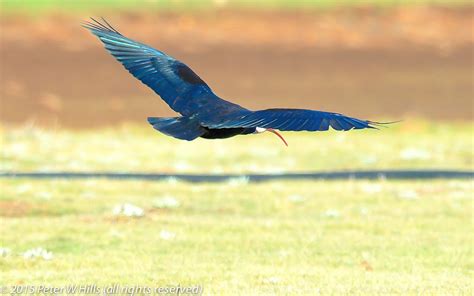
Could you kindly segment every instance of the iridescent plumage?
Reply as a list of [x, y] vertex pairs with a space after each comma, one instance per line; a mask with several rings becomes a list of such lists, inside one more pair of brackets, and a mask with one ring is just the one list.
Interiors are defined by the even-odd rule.
[[107, 21], [100, 22], [92, 19], [92, 22], [86, 22], [83, 26], [88, 29], [104, 43], [106, 49], [134, 76], [152, 89], [175, 111], [181, 113], [182, 117], [168, 118], [148, 117], [148, 121], [157, 130], [165, 134], [176, 138], [190, 141], [198, 137], [210, 139], [223, 138], [254, 133], [259, 128], [277, 133], [273, 130], [287, 131], [326, 131], [331, 127], [336, 130], [341, 130], [345, 131], [353, 129], [374, 128], [379, 123], [349, 117], [341, 114], [328, 112], [299, 109], [270, 109], [255, 111], [248, 110], [238, 105], [219, 98], [203, 80], [185, 64], [158, 50], [125, 37], [111, 26]]

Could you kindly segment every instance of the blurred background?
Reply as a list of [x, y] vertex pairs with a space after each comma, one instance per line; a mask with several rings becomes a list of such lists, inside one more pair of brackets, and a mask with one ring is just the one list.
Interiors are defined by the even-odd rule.
[[150, 115], [165, 116], [174, 114], [153, 92], [129, 75], [80, 24], [90, 16], [105, 17], [126, 36], [153, 46], [185, 62], [206, 81], [218, 95], [250, 108], [286, 107], [307, 108], [340, 112], [361, 118], [397, 120], [415, 117], [433, 120], [471, 120], [473, 109], [473, 8], [468, 1], [393, 1], [284, 1], [280, 0], [248, 1], [205, 0], [185, 1], [107, 1], [3, 0], [2, 4], [1, 31], [1, 65], [0, 94], [2, 102], [1, 121], [7, 124], [23, 124], [28, 121], [43, 126], [58, 126], [70, 128], [94, 128], [126, 122], [146, 123], [145, 118]]
[[[249, 1], [202, 0], [188, 1], [115, 1], [3, 0], [1, 4], [1, 68], [0, 85], [2, 138], [4, 147], [2, 166], [3, 170], [88, 170], [185, 172], [276, 172], [351, 169], [435, 168], [472, 168], [472, 154], [474, 9], [470, 1], [434, 0], [406, 1], [291, 1], [279, 0]], [[175, 113], [153, 92], [134, 78], [106, 52], [101, 43], [80, 25], [90, 17], [104, 17], [126, 36], [161, 50], [188, 64], [222, 97], [251, 109], [262, 109], [280, 107], [304, 108], [337, 112], [355, 117], [377, 121], [402, 121], [381, 132], [367, 131], [312, 133], [287, 133], [291, 146], [286, 150], [269, 135], [237, 137], [224, 141], [197, 140], [191, 143], [166, 137], [152, 129], [146, 121], [147, 116], [171, 117]]]
[[[0, 285], [65, 285], [75, 281], [82, 284], [178, 285], [202, 285], [206, 294], [225, 295], [295, 295], [394, 294], [472, 295], [474, 257], [472, 253], [473, 184], [472, 179], [404, 180], [379, 179], [375, 180], [280, 180], [253, 184], [243, 173], [266, 174], [323, 171], [392, 170], [473, 170], [473, 96], [474, 8], [470, 0], [320, 0], [308, 1], [274, 0], [114, 1], [0, 0], [0, 172], [131, 172], [215, 174], [231, 173], [239, 176], [220, 183], [188, 183], [174, 177], [159, 181], [90, 179], [75, 180], [0, 178]], [[215, 140], [182, 141], [157, 133], [146, 121], [147, 116], [169, 117], [175, 115], [157, 95], [130, 75], [80, 23], [90, 17], [104, 17], [124, 35], [161, 50], [186, 63], [222, 97], [252, 109], [286, 107], [333, 111], [373, 121], [403, 121], [379, 130], [370, 130], [284, 133], [290, 147], [268, 133]]]

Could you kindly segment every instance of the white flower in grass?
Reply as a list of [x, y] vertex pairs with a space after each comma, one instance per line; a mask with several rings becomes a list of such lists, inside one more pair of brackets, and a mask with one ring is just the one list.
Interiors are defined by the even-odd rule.
[[264, 281], [262, 282], [269, 284], [277, 284], [281, 282], [281, 279], [279, 277], [273, 276], [275, 277], [271, 277], [264, 279]]
[[261, 166], [258, 165], [254, 163], [251, 163], [253, 164], [249, 164], [246, 168], [248, 168], [246, 169], [252, 172], [257, 172], [261, 171]]
[[297, 161], [293, 158], [288, 158], [284, 160], [284, 162], [287, 166], [292, 167], [296, 165]]
[[254, 146], [255, 147], [251, 147], [246, 151], [252, 156], [258, 158], [270, 158], [278, 155], [278, 151], [279, 150], [268, 147]]
[[382, 186], [381, 184], [375, 183], [366, 183], [361, 185], [361, 190], [366, 193], [373, 194], [375, 194], [381, 192], [383, 187]]
[[122, 238], [126, 236], [121, 232], [115, 229], [111, 229], [109, 232], [109, 235], [113, 237], [120, 238]]
[[338, 143], [343, 143], [345, 142], [347, 138], [346, 134], [340, 133], [336, 135], [335, 140]]
[[306, 200], [305, 197], [302, 196], [297, 194], [293, 194], [293, 195], [288, 196], [288, 200], [291, 202], [296, 203], [300, 203], [305, 201]]
[[360, 209], [360, 214], [363, 216], [367, 216], [369, 212], [369, 210], [367, 208], [363, 207], [361, 208]]
[[25, 184], [22, 184], [16, 187], [16, 192], [19, 194], [21, 194], [29, 192], [33, 189], [32, 188], [31, 184], [25, 183], [27, 184], [23, 183]]
[[398, 197], [402, 199], [409, 200], [414, 200], [418, 198], [418, 193], [416, 191], [412, 190], [405, 190], [398, 192]]
[[144, 216], [144, 210], [141, 208], [132, 204], [127, 203], [123, 203], [125, 204], [118, 205], [114, 207], [113, 212], [114, 215], [123, 215], [129, 217], [140, 217]]
[[335, 209], [329, 209], [327, 210], [322, 214], [326, 217], [331, 218], [339, 218], [341, 216], [339, 211]]
[[224, 169], [222, 167], [218, 166], [214, 167], [211, 170], [212, 173], [215, 174], [220, 174], [224, 173]]
[[287, 258], [290, 254], [290, 252], [286, 250], [280, 250], [278, 253], [279, 257], [283, 258]]
[[165, 183], [166, 182], [171, 185], [175, 185], [178, 184], [179, 181], [178, 178], [174, 177], [168, 177], [165, 179]]
[[95, 193], [87, 191], [82, 193], [81, 192], [80, 196], [85, 199], [94, 199], [96, 197]]
[[29, 150], [26, 144], [24, 143], [13, 143], [9, 145], [8, 149], [5, 149], [5, 152], [6, 156], [21, 157], [22, 157], [28, 154]]
[[268, 220], [264, 220], [262, 224], [263, 226], [264, 227], [269, 228], [273, 228], [275, 226], [275, 222], [273, 220], [267, 219]]
[[234, 186], [245, 185], [249, 183], [249, 177], [245, 176], [240, 176], [242, 177], [236, 177], [230, 178], [227, 180], [227, 184], [231, 186]]
[[49, 260], [53, 259], [53, 253], [44, 249], [40, 247], [32, 249], [30, 249], [23, 253], [23, 258], [28, 259], [30, 259], [41, 258], [45, 260]]
[[202, 192], [206, 190], [207, 190], [205, 185], [194, 185], [189, 189], [193, 192], [200, 193], [198, 192]]
[[372, 155], [364, 155], [366, 156], [361, 156], [360, 161], [364, 164], [375, 164], [378, 160], [378, 158], [376, 156]]
[[450, 181], [449, 183], [448, 181], [448, 185], [451, 189], [452, 188], [467, 190], [471, 190], [474, 188], [474, 184], [473, 182], [457, 181]]
[[264, 173], [275, 174], [281, 174], [286, 172], [287, 171], [286, 169], [282, 167], [269, 166], [267, 167], [263, 167], [265, 168], [261, 169]]
[[428, 151], [416, 148], [406, 148], [400, 152], [400, 158], [406, 160], [426, 160], [431, 158], [431, 154]]
[[164, 240], [171, 240], [175, 238], [176, 236], [176, 234], [172, 232], [166, 230], [162, 230], [159, 235], [160, 235], [160, 238]]
[[0, 163], [0, 169], [5, 171], [8, 170], [15, 170], [15, 165], [11, 163], [2, 162], [4, 163]]
[[141, 162], [135, 159], [132, 159], [128, 160], [128, 165], [132, 167], [139, 167], [141, 166]]
[[473, 198], [472, 193], [464, 191], [453, 191], [449, 192], [448, 196], [454, 199], [471, 199]]
[[11, 249], [9, 248], [4, 247], [0, 247], [0, 257], [6, 257], [11, 253]]
[[52, 198], [52, 194], [49, 192], [41, 191], [43, 192], [38, 192], [37, 197], [44, 200], [50, 200]]
[[187, 162], [184, 161], [180, 161], [174, 164], [174, 166], [175, 170], [180, 171], [185, 171], [190, 169], [193, 167]]
[[368, 261], [372, 259], [370, 258], [372, 257], [370, 253], [366, 251], [364, 251], [363, 253], [362, 251], [362, 255], [361, 253], [363, 259]]
[[157, 208], [176, 208], [180, 206], [180, 202], [175, 198], [172, 196], [167, 195], [160, 198], [155, 199], [153, 202], [153, 206]]

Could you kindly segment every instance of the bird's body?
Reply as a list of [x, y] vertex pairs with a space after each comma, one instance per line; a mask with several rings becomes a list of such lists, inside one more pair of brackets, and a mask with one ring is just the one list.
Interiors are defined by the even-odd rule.
[[256, 128], [230, 128], [218, 129], [214, 129], [204, 128], [206, 129], [206, 133], [201, 136], [202, 138], [211, 139], [222, 139], [232, 137], [238, 135], [244, 135], [256, 133]]
[[324, 131], [331, 127], [337, 130], [344, 130], [370, 128], [374, 128], [375, 122], [348, 117], [337, 113], [299, 109], [271, 109], [252, 111], [218, 97], [204, 81], [185, 64], [160, 51], [125, 37], [104, 20], [104, 24], [93, 19], [93, 22], [84, 23], [84, 27], [88, 29], [104, 43], [106, 49], [134, 76], [152, 89], [175, 111], [181, 114], [181, 117], [167, 118], [149, 117], [148, 121], [155, 129], [163, 133], [176, 138], [190, 141], [199, 137], [209, 139], [219, 139], [268, 131], [275, 133], [286, 143], [285, 139], [275, 130], [286, 131]]

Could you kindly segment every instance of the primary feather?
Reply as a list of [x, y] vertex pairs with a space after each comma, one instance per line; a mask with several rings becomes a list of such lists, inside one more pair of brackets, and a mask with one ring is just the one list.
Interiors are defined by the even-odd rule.
[[353, 129], [375, 128], [370, 121], [362, 120], [335, 113], [311, 110], [299, 109], [269, 109], [252, 112], [239, 117], [229, 118], [219, 122], [210, 120], [202, 123], [205, 126], [215, 128], [226, 128], [243, 127], [247, 128], [252, 127], [271, 128], [283, 131], [326, 131], [330, 127], [336, 130], [341, 130], [345, 131]]
[[162, 52], [146, 45], [135, 41], [124, 36], [107, 23], [103, 24], [93, 19], [93, 22], [86, 22], [83, 26], [88, 29], [104, 43], [106, 49], [134, 76], [152, 89], [174, 110], [180, 113], [184, 116], [191, 116], [206, 106], [218, 106], [222, 109], [229, 108], [244, 109], [239, 106], [223, 100], [216, 96], [205, 82], [185, 64]]

